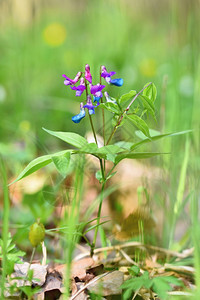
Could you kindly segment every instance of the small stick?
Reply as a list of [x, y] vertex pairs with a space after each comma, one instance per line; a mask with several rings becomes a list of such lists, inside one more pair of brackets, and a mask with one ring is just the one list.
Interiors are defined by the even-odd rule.
[[84, 286], [78, 291], [77, 290], [76, 294], [71, 297], [70, 300], [73, 300], [81, 293], [86, 289], [87, 289], [87, 287], [99, 280], [109, 274], [113, 272], [113, 271], [111, 272], [107, 272], [103, 274], [98, 277], [95, 278], [88, 283]]
[[[119, 245], [104, 247], [95, 249], [94, 252], [94, 254], [100, 253], [106, 251], [119, 251], [124, 248], [131, 247], [138, 247], [138, 248], [142, 247], [156, 251], [166, 253], [164, 254], [174, 256], [180, 258], [185, 258], [192, 254], [191, 253], [189, 250], [189, 254], [182, 252], [184, 253], [179, 253], [179, 252], [162, 248], [150, 245], [146, 245], [139, 242], [129, 242]], [[90, 255], [90, 252], [86, 252], [88, 253], [81, 254], [76, 257], [75, 260], [76, 261], [82, 258], [86, 257]]]

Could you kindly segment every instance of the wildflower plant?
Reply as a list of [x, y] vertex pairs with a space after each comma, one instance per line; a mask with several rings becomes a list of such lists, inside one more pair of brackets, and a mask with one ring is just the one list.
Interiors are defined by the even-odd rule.
[[[96, 177], [99, 181], [101, 185], [101, 191], [97, 219], [93, 241], [90, 245], [91, 249], [91, 255], [93, 255], [96, 243], [98, 228], [100, 224], [101, 210], [106, 182], [115, 174], [114, 169], [122, 160], [127, 158], [132, 159], [140, 159], [153, 157], [159, 155], [159, 152], [142, 152], [137, 150], [145, 144], [174, 134], [165, 134], [151, 136], [148, 125], [145, 120], [146, 116], [150, 114], [155, 120], [155, 101], [157, 93], [155, 85], [151, 82], [147, 84], [138, 92], [132, 90], [117, 99], [110, 96], [106, 90], [109, 84], [118, 88], [123, 85], [123, 78], [115, 78], [116, 72], [107, 70], [105, 66], [100, 66], [99, 79], [99, 83], [94, 83], [90, 67], [87, 63], [84, 71], [79, 71], [73, 80], [64, 74], [64, 85], [68, 86], [75, 92], [76, 98], [84, 95], [85, 101], [80, 102], [80, 111], [72, 117], [72, 122], [79, 124], [87, 115], [89, 120], [93, 134], [95, 143], [90, 143], [84, 137], [72, 132], [51, 131], [43, 128], [47, 133], [60, 139], [75, 148], [68, 149], [52, 154], [45, 155], [37, 158], [28, 164], [26, 168], [22, 171], [14, 182], [18, 181], [47, 165], [53, 163], [62, 176], [66, 176], [67, 172], [72, 156], [89, 154], [95, 157], [99, 160], [99, 169], [96, 173]], [[123, 141], [114, 142], [114, 137], [118, 128], [122, 126], [130, 126], [130, 123], [146, 137], [139, 142], [135, 142], [131, 139], [129, 142]], [[99, 145], [95, 128], [95, 114], [98, 110], [102, 117], [102, 134], [104, 143], [103, 147]], [[111, 130], [109, 134], [105, 128], [105, 110], [111, 114], [112, 118], [112, 122], [110, 122]], [[106, 161], [110, 161], [112, 167], [106, 168]], [[137, 97], [141, 101], [136, 101]]]

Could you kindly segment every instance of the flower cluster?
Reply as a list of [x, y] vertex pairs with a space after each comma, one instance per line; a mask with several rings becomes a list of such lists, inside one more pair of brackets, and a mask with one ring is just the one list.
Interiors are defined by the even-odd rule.
[[[107, 86], [101, 84], [101, 78], [104, 78], [106, 82], [107, 83], [112, 85], [119, 86], [119, 87], [123, 85], [123, 80], [122, 78], [112, 79], [111, 77], [117, 73], [115, 72], [108, 72], [105, 66], [101, 66], [100, 77], [100, 83], [93, 85], [91, 72], [90, 71], [90, 67], [87, 63], [85, 67], [85, 72], [78, 72], [74, 79], [71, 79], [64, 74], [63, 75], [64, 79], [64, 84], [68, 86], [69, 85], [72, 90], [76, 91], [76, 96], [81, 96], [84, 91], [86, 91], [86, 104], [82, 103], [81, 101], [80, 108], [80, 113], [72, 117], [72, 121], [75, 123], [79, 123], [85, 116], [86, 115], [85, 110], [85, 108], [87, 108], [90, 115], [95, 114], [95, 108], [99, 106], [100, 102], [100, 101], [103, 97], [103, 92], [102, 94], [103, 89]], [[109, 96], [107, 92], [104, 93], [106, 101], [108, 102], [112, 101]], [[79, 85], [75, 86], [76, 85], [79, 81]], [[91, 95], [92, 97], [93, 95], [93, 103], [92, 100]], [[90, 95], [89, 93], [88, 91], [90, 91]]]

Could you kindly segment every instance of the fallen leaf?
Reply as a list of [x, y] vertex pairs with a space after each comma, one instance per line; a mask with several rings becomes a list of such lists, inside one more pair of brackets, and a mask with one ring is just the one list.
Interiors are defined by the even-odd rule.
[[[33, 270], [33, 275], [32, 284], [38, 285], [41, 286], [43, 285], [46, 279], [47, 269], [47, 265], [45, 266], [43, 266], [39, 264], [31, 264], [30, 269], [31, 270]], [[11, 278], [11, 279], [17, 277], [22, 277], [23, 279], [13, 279], [11, 284], [16, 283], [18, 287], [24, 285], [24, 279], [26, 279], [27, 275], [27, 272], [29, 268], [29, 263], [26, 262], [22, 264], [15, 264], [14, 269], [14, 273], [12, 273]], [[26, 281], [26, 285], [31, 285], [30, 282]]]
[[[89, 258], [84, 258], [74, 262], [72, 262], [71, 271], [71, 277], [73, 278], [77, 278], [79, 282], [80, 281], [84, 281], [86, 277], [86, 269], [90, 268], [90, 267], [94, 266], [94, 261], [92, 258], [88, 257]], [[54, 268], [55, 271], [59, 272], [62, 276], [63, 278], [65, 277], [66, 267], [65, 265], [59, 265]]]
[[[120, 288], [124, 280], [124, 276], [122, 272], [118, 271], [113, 271], [104, 277], [90, 285], [89, 285], [87, 289], [91, 292], [96, 293], [94, 294], [99, 294], [103, 296], [118, 295], [120, 295], [122, 291]], [[98, 277], [99, 276], [95, 277], [98, 278]]]

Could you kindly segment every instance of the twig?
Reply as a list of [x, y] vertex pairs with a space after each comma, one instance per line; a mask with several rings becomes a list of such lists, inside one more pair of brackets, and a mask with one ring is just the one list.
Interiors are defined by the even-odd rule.
[[45, 266], [46, 265], [47, 257], [47, 251], [46, 247], [44, 243], [44, 240], [42, 243], [42, 249], [43, 257], [42, 262], [42, 266]]
[[143, 271], [136, 262], [132, 260], [130, 256], [123, 250], [121, 248], [120, 252], [125, 259], [132, 264], [138, 267], [139, 268], [141, 273], [143, 274], [144, 273], [144, 269]]
[[113, 271], [111, 272], [107, 272], [103, 274], [98, 277], [95, 278], [88, 283], [84, 286], [78, 291], [76, 291], [78, 292], [69, 299], [72, 300], [73, 300], [81, 293], [86, 289], [89, 287], [87, 286], [89, 286], [102, 278], [109, 274], [113, 272]]
[[[141, 248], [141, 247], [153, 250], [158, 252], [162, 252], [166, 254], [167, 255], [174, 256], [180, 258], [185, 258], [192, 254], [191, 253], [191, 251], [189, 254], [181, 253], [174, 251], [158, 247], [150, 245], [146, 245], [142, 243], [138, 242], [128, 242], [123, 244], [112, 246], [104, 247], [95, 249], [94, 252], [94, 254], [100, 253], [106, 251], [119, 251], [124, 248], [131, 247]], [[90, 252], [86, 252], [86, 253], [78, 255], [75, 259], [76, 261], [82, 258], [86, 257], [90, 255]]]

